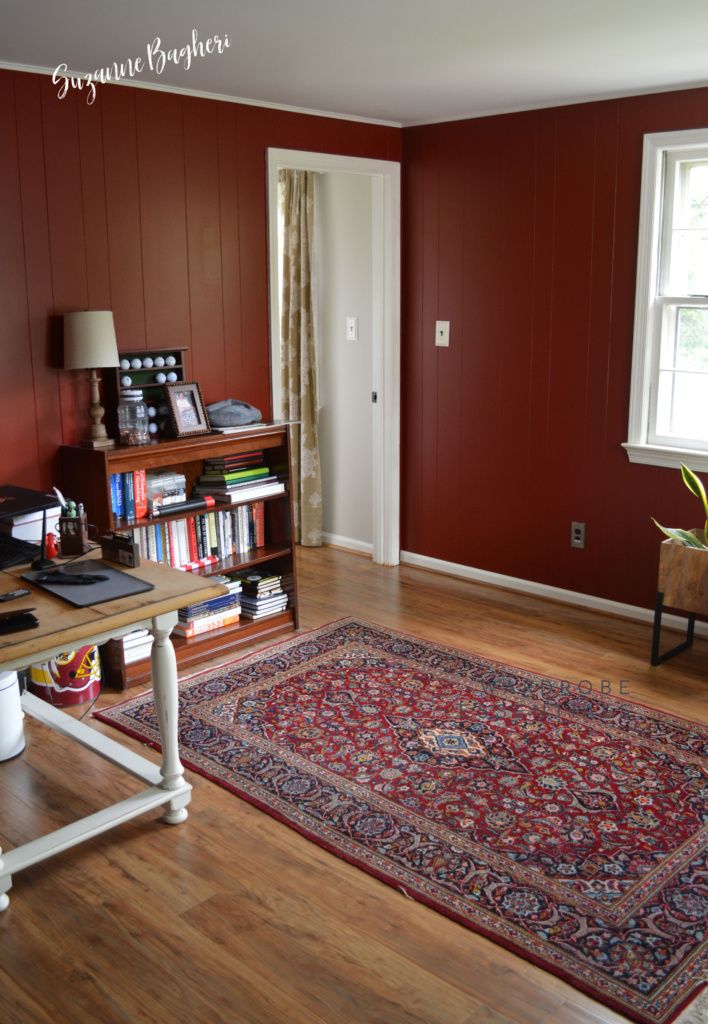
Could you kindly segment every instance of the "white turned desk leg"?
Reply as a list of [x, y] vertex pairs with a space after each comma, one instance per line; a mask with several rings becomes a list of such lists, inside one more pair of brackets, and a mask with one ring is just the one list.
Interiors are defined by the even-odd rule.
[[0, 848], [0, 912], [6, 910], [9, 905], [9, 899], [7, 892], [11, 887], [11, 877], [8, 875], [3, 876], [3, 868], [2, 851]]
[[[172, 612], [153, 618], [151, 631], [154, 637], [151, 655], [151, 663], [155, 705], [162, 746], [161, 788], [168, 790], [183, 789], [183, 768], [180, 761], [178, 746], [178, 679], [175, 652], [169, 635], [177, 620], [177, 612]], [[183, 792], [169, 804], [163, 820], [170, 824], [178, 824], [188, 817], [186, 806], [192, 794]]]

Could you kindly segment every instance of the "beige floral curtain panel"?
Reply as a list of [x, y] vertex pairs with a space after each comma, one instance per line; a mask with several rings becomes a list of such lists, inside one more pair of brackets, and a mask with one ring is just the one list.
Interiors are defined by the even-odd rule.
[[301, 423], [293, 428], [292, 477], [296, 540], [306, 546], [319, 546], [322, 542], [322, 495], [317, 420], [317, 371], [313, 285], [314, 206], [315, 173], [282, 168], [279, 173], [281, 212], [283, 219], [283, 250], [281, 316], [281, 363], [282, 409], [285, 418]]

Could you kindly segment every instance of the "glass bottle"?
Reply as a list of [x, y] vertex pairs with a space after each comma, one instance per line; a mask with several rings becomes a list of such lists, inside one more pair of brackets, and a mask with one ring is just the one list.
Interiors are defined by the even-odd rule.
[[120, 443], [124, 445], [142, 445], [150, 442], [148, 409], [143, 399], [143, 391], [135, 389], [122, 391], [117, 411]]

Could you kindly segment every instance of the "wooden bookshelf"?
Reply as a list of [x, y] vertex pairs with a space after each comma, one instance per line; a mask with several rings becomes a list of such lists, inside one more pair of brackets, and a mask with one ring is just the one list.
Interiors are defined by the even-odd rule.
[[[172, 637], [179, 667], [197, 669], [201, 662], [259, 640], [282, 635], [297, 628], [298, 620], [290, 472], [290, 429], [285, 425], [254, 425], [235, 434], [212, 434], [180, 439], [161, 439], [146, 445], [103, 450], [72, 446], [61, 447], [63, 489], [67, 498], [84, 503], [89, 523], [97, 528], [99, 534], [113, 530], [119, 532], [201, 514], [190, 512], [134, 521], [115, 518], [111, 505], [111, 476], [140, 469], [171, 469], [185, 474], [188, 494], [202, 472], [204, 460], [262, 450], [266, 465], [285, 485], [285, 492], [256, 500], [264, 502], [265, 522], [265, 544], [243, 553], [235, 553], [228, 558], [192, 571], [202, 576], [225, 575], [254, 566], [265, 567], [287, 578], [288, 608], [260, 620], [241, 619], [239, 623], [190, 638]], [[149, 657], [126, 666], [122, 643], [111, 641], [101, 649], [104, 673], [109, 685], [122, 689], [150, 681]], [[215, 509], [234, 509], [237, 505], [219, 504]]]

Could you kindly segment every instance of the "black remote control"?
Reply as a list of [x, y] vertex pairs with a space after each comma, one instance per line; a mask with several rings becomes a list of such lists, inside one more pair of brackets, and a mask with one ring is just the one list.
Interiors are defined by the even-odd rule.
[[26, 588], [21, 588], [12, 591], [8, 593], [0, 595], [0, 602], [6, 602], [18, 598], [23, 597], [30, 594], [30, 590]]

